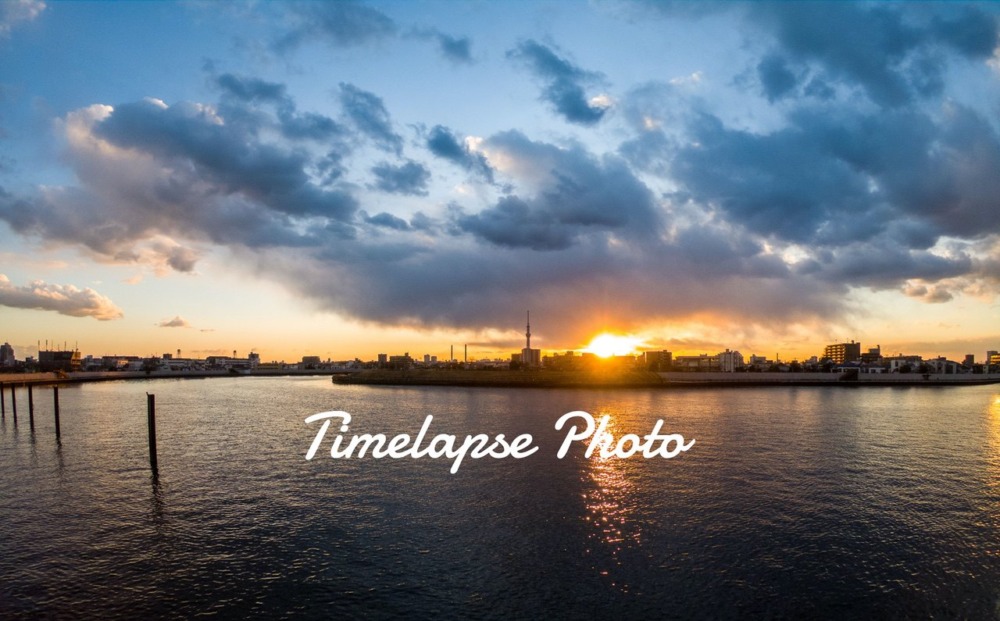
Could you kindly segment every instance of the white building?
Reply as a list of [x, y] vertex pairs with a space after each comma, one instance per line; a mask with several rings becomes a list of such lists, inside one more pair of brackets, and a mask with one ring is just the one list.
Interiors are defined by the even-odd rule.
[[730, 373], [735, 372], [744, 368], [745, 364], [743, 355], [737, 351], [730, 351], [728, 348], [726, 351], [718, 354], [719, 365], [720, 371]]

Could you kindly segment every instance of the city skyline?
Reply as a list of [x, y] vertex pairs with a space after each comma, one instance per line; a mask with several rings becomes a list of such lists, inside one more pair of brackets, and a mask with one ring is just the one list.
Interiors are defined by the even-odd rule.
[[492, 3], [45, 3], [31, 0], [0, 4], [0, 248], [0, 336], [24, 359], [40, 341], [69, 342], [92, 354], [185, 352], [194, 358], [257, 350], [267, 359], [344, 358], [407, 351], [439, 355], [466, 343], [478, 359], [506, 356], [524, 346], [524, 308], [535, 315], [534, 346], [547, 351], [584, 350], [602, 332], [617, 335], [645, 349], [694, 354], [730, 349], [802, 360], [851, 339], [889, 351], [960, 359], [998, 348], [1000, 317], [1000, 135], [995, 106], [1000, 90], [997, 7], [983, 3], [900, 5], [824, 4]]

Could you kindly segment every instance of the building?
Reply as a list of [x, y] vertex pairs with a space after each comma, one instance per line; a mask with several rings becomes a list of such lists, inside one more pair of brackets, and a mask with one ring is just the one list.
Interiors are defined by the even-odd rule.
[[39, 352], [39, 370], [44, 372], [55, 371], [76, 371], [80, 369], [81, 363], [81, 356], [80, 352], [76, 350], [70, 351], [57, 351], [45, 350]]
[[922, 356], [918, 355], [901, 355], [885, 358], [884, 360], [888, 365], [889, 372], [896, 373], [917, 372], [920, 366], [923, 362]]
[[861, 343], [855, 343], [853, 340], [849, 343], [839, 343], [826, 346], [823, 357], [832, 361], [836, 364], [842, 364], [846, 362], [851, 362], [861, 360]]
[[388, 357], [388, 364], [389, 368], [398, 369], [410, 369], [413, 365], [413, 359], [407, 351], [403, 356], [395, 355]]
[[711, 356], [707, 354], [699, 354], [701, 355], [679, 356], [674, 357], [674, 368], [683, 371], [720, 371], [719, 355]]
[[247, 358], [237, 358], [234, 351], [234, 357], [218, 356], [210, 356], [205, 359], [206, 364], [210, 367], [229, 369], [257, 369], [260, 363], [260, 358], [258, 353], [250, 353]]
[[740, 352], [727, 349], [725, 352], [721, 352], [716, 356], [719, 360], [719, 370], [723, 372], [732, 373], [743, 369], [745, 365], [743, 356]]
[[321, 356], [303, 356], [301, 362], [302, 368], [307, 369], [313, 369], [317, 367], [321, 364]]
[[937, 374], [956, 374], [961, 372], [961, 365], [957, 362], [948, 360], [943, 357], [939, 357], [924, 362], [929, 372]]
[[973, 354], [966, 354], [963, 361], [963, 366], [970, 368], [974, 367], [975, 363], [974, 356]]
[[521, 354], [521, 358], [522, 364], [531, 367], [537, 367], [541, 366], [541, 350], [535, 349], [523, 348]]
[[8, 343], [6, 342], [2, 345], [0, 345], [0, 367], [10, 367], [14, 366], [16, 362], [13, 347]]
[[1000, 353], [994, 350], [988, 350], [986, 353], [986, 364], [990, 367], [995, 367], [1000, 366]]
[[868, 352], [860, 354], [860, 359], [862, 363], [869, 364], [874, 364], [880, 362], [882, 358], [879, 344], [874, 348], [869, 348]]
[[654, 371], [666, 371], [670, 369], [673, 363], [673, 355], [671, 351], [662, 350], [660, 351], [648, 351], [643, 353], [643, 362], [647, 369]]

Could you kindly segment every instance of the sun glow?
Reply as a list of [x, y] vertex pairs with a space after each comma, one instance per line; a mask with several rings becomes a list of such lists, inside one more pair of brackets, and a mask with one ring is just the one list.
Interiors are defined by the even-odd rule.
[[637, 347], [641, 345], [641, 339], [630, 336], [617, 335], [608, 333], [603, 333], [596, 336], [583, 351], [591, 353], [603, 358], [635, 354]]

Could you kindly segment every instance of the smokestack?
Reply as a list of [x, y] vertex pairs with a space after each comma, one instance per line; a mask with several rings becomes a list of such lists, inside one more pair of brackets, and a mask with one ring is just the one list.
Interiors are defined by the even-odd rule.
[[467, 364], [468, 362], [468, 346], [469, 345], [465, 344], [464, 349], [464, 363]]

